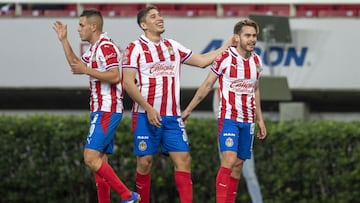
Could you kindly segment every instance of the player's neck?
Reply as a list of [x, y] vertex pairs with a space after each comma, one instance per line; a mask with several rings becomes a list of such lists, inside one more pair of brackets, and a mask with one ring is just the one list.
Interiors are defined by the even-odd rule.
[[237, 51], [239, 54], [241, 56], [245, 59], [249, 59], [251, 55], [251, 52], [241, 49], [237, 48]]
[[88, 42], [92, 45], [93, 45], [100, 39], [101, 33], [94, 33], [90, 41]]
[[159, 43], [161, 39], [161, 36], [160, 35], [156, 35], [151, 33], [145, 33], [145, 35], [150, 41], [155, 43]]

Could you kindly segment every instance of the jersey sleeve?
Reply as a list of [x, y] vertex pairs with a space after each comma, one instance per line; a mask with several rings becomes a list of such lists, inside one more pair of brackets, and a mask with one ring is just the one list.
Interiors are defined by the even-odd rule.
[[100, 58], [100, 61], [102, 61], [104, 65], [105, 70], [108, 70], [112, 68], [118, 68], [120, 64], [119, 65], [120, 53], [118, 49], [115, 44], [108, 42], [104, 42], [99, 46], [98, 50]]
[[91, 56], [90, 48], [90, 46], [84, 53], [81, 58], [82, 62], [85, 62], [83, 63], [88, 64], [90, 60], [90, 54]]
[[225, 51], [223, 52], [217, 56], [211, 66], [211, 69], [210, 70], [219, 77], [222, 73], [224, 69], [225, 68], [223, 64], [225, 63], [223, 63], [229, 56], [229, 52], [227, 51]]
[[140, 57], [140, 53], [138, 48], [137, 48], [135, 43], [133, 42], [129, 44], [124, 51], [122, 59], [122, 68], [137, 68], [138, 66], [138, 58]]

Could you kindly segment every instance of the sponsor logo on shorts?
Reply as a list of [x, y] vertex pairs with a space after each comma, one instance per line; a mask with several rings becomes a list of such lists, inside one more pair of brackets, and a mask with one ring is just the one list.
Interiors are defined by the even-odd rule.
[[235, 137], [235, 133], [223, 133], [223, 136], [227, 137], [230, 136], [231, 137]]
[[149, 136], [137, 136], [137, 139], [149, 139]]
[[138, 149], [141, 151], [145, 151], [147, 149], [147, 145], [145, 141], [141, 141], [138, 146]]

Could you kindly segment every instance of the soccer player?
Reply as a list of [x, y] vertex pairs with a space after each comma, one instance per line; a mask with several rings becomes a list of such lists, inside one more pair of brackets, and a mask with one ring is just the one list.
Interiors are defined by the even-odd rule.
[[[250, 198], [252, 202], [253, 203], [261, 203], [263, 202], [262, 197], [262, 195], [258, 179], [256, 174], [255, 167], [255, 162], [252, 150], [251, 157], [251, 158], [244, 161], [242, 169], [242, 174], [245, 180]], [[213, 111], [216, 117], [218, 116], [219, 106], [219, 98], [220, 94], [219, 88], [216, 88], [214, 93], [213, 100]], [[219, 148], [219, 153], [220, 159], [221, 161], [221, 153]]]
[[242, 168], [244, 160], [251, 158], [252, 147], [253, 143], [255, 124], [257, 122], [259, 129], [258, 138], [263, 140], [266, 136], [266, 128], [263, 119], [260, 101], [260, 93], [258, 81], [261, 71], [261, 62], [260, 58], [254, 51], [259, 30], [258, 24], [254, 21], [249, 19], [245, 19], [237, 23], [234, 27], [233, 33], [236, 46], [230, 47], [219, 55], [214, 61], [207, 77], [197, 91], [191, 101], [181, 115], [184, 120], [189, 116], [194, 108], [202, 101], [212, 88], [217, 79], [219, 79], [220, 101], [218, 119], [218, 142], [222, 158], [216, 179], [216, 203], [234, 203]]
[[180, 116], [180, 65], [183, 63], [203, 68], [208, 67], [218, 54], [219, 54], [232, 44], [231, 39], [220, 48], [214, 51], [201, 55], [193, 52], [176, 41], [171, 39], [162, 38], [161, 35], [165, 31], [164, 20], [155, 6], [148, 6], [137, 13], [137, 22], [139, 26], [144, 32], [139, 39], [132, 42], [128, 45], [124, 53], [123, 60], [123, 65], [124, 87], [134, 102], [132, 111], [133, 115], [134, 152], [137, 157], [136, 178], [136, 183], [137, 191], [141, 197], [141, 203], [150, 203], [150, 189], [151, 179], [150, 175], [153, 159], [153, 155], [157, 153], [159, 146], [163, 154], [168, 154], [174, 163], [174, 176], [181, 203], [191, 203], [193, 198], [191, 172], [191, 157], [189, 151], [189, 144], [184, 124]]
[[80, 58], [75, 55], [67, 38], [67, 25], [59, 21], [54, 22], [53, 28], [56, 32], [61, 43], [67, 60], [71, 68], [73, 74], [85, 74], [89, 76], [91, 97], [90, 95], [90, 124], [89, 133], [87, 137], [84, 152], [84, 158], [85, 162], [94, 172], [98, 195], [98, 203], [110, 203], [110, 186], [119, 195], [123, 203], [134, 203], [139, 201], [140, 197], [138, 193], [130, 191], [124, 184], [116, 174], [113, 169], [108, 163], [108, 159], [107, 154], [113, 154], [113, 145], [116, 128], [122, 118], [123, 108], [122, 98], [123, 92], [121, 81], [120, 62], [120, 54], [119, 50], [110, 38], [102, 31], [103, 27], [103, 19], [101, 13], [96, 10], [91, 9], [89, 10], [84, 10], [79, 19], [79, 26], [78, 30], [81, 40], [89, 42], [90, 46], [86, 53]]

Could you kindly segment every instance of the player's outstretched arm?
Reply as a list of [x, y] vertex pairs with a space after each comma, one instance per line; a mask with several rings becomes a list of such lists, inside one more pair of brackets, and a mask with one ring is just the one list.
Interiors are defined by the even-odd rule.
[[234, 37], [232, 37], [228, 39], [225, 44], [224, 44], [219, 48], [217, 50], [211, 51], [207, 53], [203, 54], [193, 53], [193, 54], [185, 63], [189, 65], [196, 66], [201, 68], [205, 68], [213, 62], [218, 55], [219, 55], [229, 47], [233, 45], [234, 43]]
[[207, 77], [198, 89], [195, 94], [193, 98], [183, 112], [181, 116], [184, 121], [189, 117], [191, 113], [196, 107], [208, 94], [212, 89], [215, 82], [216, 82], [217, 78], [217, 77], [214, 73], [210, 72], [209, 73]]

